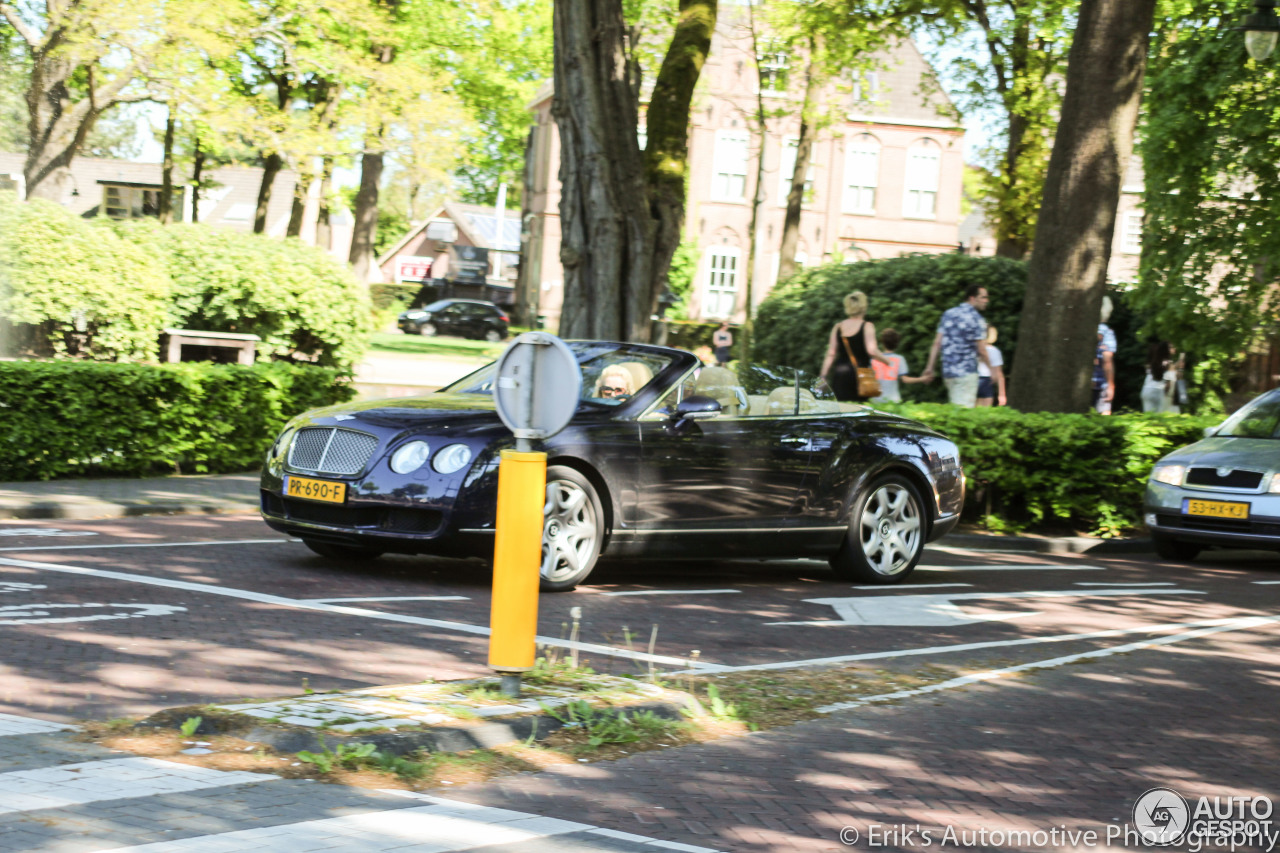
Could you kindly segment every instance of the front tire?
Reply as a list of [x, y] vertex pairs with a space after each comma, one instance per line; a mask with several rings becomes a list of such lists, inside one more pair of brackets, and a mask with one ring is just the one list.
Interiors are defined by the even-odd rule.
[[328, 559], [347, 562], [363, 561], [376, 559], [382, 556], [383, 552], [372, 548], [335, 544], [309, 539], [303, 539], [303, 544], [314, 553]]
[[876, 479], [864, 489], [855, 502], [844, 541], [839, 550], [829, 560], [832, 570], [840, 580], [886, 585], [900, 583], [913, 571], [923, 552], [927, 529], [925, 505], [913, 483], [904, 476], [889, 474]]
[[547, 471], [546, 499], [544, 505], [544, 532], [540, 573], [540, 589], [547, 592], [567, 591], [584, 581], [594, 568], [601, 552], [605, 531], [604, 513], [598, 494], [588, 479], [575, 469], [565, 466], [550, 466]]
[[435, 336], [438, 330], [435, 324], [431, 322], [424, 322], [419, 328], [419, 334], [423, 336]]
[[1153, 533], [1152, 537], [1154, 546], [1157, 553], [1164, 560], [1180, 562], [1188, 562], [1195, 559], [1203, 549], [1201, 545], [1173, 538], [1166, 535]]
[[484, 335], [484, 339], [488, 342], [494, 343], [502, 341], [505, 337], [499, 329], [488, 329]]

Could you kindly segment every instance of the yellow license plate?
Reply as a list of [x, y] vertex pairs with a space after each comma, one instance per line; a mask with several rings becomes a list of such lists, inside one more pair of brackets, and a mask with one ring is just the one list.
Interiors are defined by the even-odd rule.
[[1184, 513], [1188, 515], [1235, 519], [1248, 519], [1249, 515], [1250, 504], [1245, 502], [1231, 502], [1184, 499]]
[[342, 503], [345, 501], [346, 483], [332, 482], [299, 477], [289, 476], [286, 479], [286, 496], [326, 502]]

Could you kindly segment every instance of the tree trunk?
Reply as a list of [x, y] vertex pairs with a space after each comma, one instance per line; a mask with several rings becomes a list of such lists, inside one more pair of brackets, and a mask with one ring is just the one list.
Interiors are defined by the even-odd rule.
[[163, 225], [171, 224], [173, 220], [173, 155], [175, 128], [176, 124], [171, 107], [166, 122], [163, 144], [162, 187], [159, 201], [158, 218]]
[[1090, 379], [1121, 183], [1131, 155], [1155, 0], [1083, 0], [1069, 59], [1066, 91], [1041, 205], [1036, 238], [1028, 268], [1028, 283], [1018, 334], [1021, 342], [1012, 379], [1010, 405], [1025, 411], [1086, 411], [1090, 402]]
[[[355, 202], [354, 221], [349, 260], [357, 279], [363, 284], [367, 282], [371, 271], [375, 264], [374, 248], [376, 236], [379, 188], [384, 162], [383, 152], [370, 150], [368, 145], [361, 159], [361, 179]], [[378, 133], [379, 143], [382, 136]]]
[[654, 86], [647, 114], [647, 150], [642, 153], [637, 142], [639, 66], [628, 53], [626, 31], [620, 0], [556, 0], [554, 7], [554, 96], [552, 113], [559, 127], [561, 146], [561, 259], [565, 277], [560, 332], [563, 336], [650, 341], [653, 331], [652, 315], [683, 225], [688, 154], [688, 122], [693, 89], [707, 55], [715, 22], [716, 0], [680, 0], [678, 23]]
[[322, 162], [317, 213], [315, 245], [326, 252], [330, 250], [332, 241], [331, 236], [329, 198], [333, 168], [333, 157], [323, 157]]
[[534, 228], [539, 227], [530, 207], [532, 195], [535, 189], [534, 133], [531, 129], [526, 139], [524, 165], [522, 179], [523, 190], [521, 194], [521, 252], [518, 266], [512, 319], [515, 324], [532, 328], [536, 326], [540, 292], [532, 278], [533, 256], [541, 251], [540, 235], [534, 233]]
[[[1016, 199], [1021, 177], [1019, 170], [1022, 166], [1022, 157], [1024, 153], [1024, 143], [1028, 122], [1023, 116], [1010, 112], [1009, 117], [1009, 128], [1004, 159], [1004, 169], [1000, 179], [1003, 184], [1002, 198], [1009, 201]], [[1030, 246], [1025, 223], [1021, 218], [1006, 213], [995, 223], [997, 234], [996, 255], [1019, 260], [1025, 258]]]
[[[739, 362], [750, 366], [754, 331], [754, 289], [756, 260], [758, 253], [759, 214], [765, 200], [765, 178], [766, 144], [768, 137], [768, 115], [764, 102], [763, 87], [757, 85], [756, 92], [754, 121], [759, 140], [757, 155], [757, 164], [749, 225], [747, 258], [743, 272], [745, 297], [744, 321], [738, 335]], [[762, 59], [763, 55], [759, 41], [759, 33], [754, 6], [748, 5], [747, 10], [753, 53], [756, 58], [756, 68], [758, 80], [763, 79]]]
[[268, 210], [271, 198], [273, 184], [278, 173], [282, 170], [284, 162], [282, 156], [275, 152], [270, 152], [265, 159], [262, 178], [258, 195], [253, 232], [260, 234], [266, 233]]
[[204, 164], [207, 156], [200, 144], [200, 138], [197, 132], [194, 142], [192, 178], [192, 214], [191, 221], [196, 224], [199, 220], [199, 207], [201, 200], [201, 196]]
[[294, 188], [289, 221], [286, 230], [286, 237], [300, 237], [305, 217], [305, 208], [311, 180], [304, 172], [299, 172]]
[[806, 67], [805, 86], [801, 110], [801, 123], [794, 168], [790, 183], [782, 233], [777, 280], [781, 282], [795, 273], [795, 256], [799, 241], [804, 191], [810, 163], [815, 124], [811, 120], [815, 84], [814, 63], [815, 46], [811, 41]]

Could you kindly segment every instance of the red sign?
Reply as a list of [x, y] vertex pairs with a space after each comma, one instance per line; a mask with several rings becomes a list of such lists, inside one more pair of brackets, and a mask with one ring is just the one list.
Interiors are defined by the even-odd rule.
[[401, 256], [396, 259], [396, 281], [423, 281], [428, 280], [433, 259], [429, 257], [411, 256]]

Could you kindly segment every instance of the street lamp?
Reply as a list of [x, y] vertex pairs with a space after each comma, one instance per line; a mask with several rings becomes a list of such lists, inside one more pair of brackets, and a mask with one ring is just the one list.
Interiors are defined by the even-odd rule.
[[1275, 12], [1276, 0], [1254, 0], [1255, 11], [1247, 16], [1239, 27], [1232, 28], [1244, 31], [1246, 48], [1250, 57], [1258, 61], [1266, 60], [1273, 52], [1280, 37], [1280, 19]]

